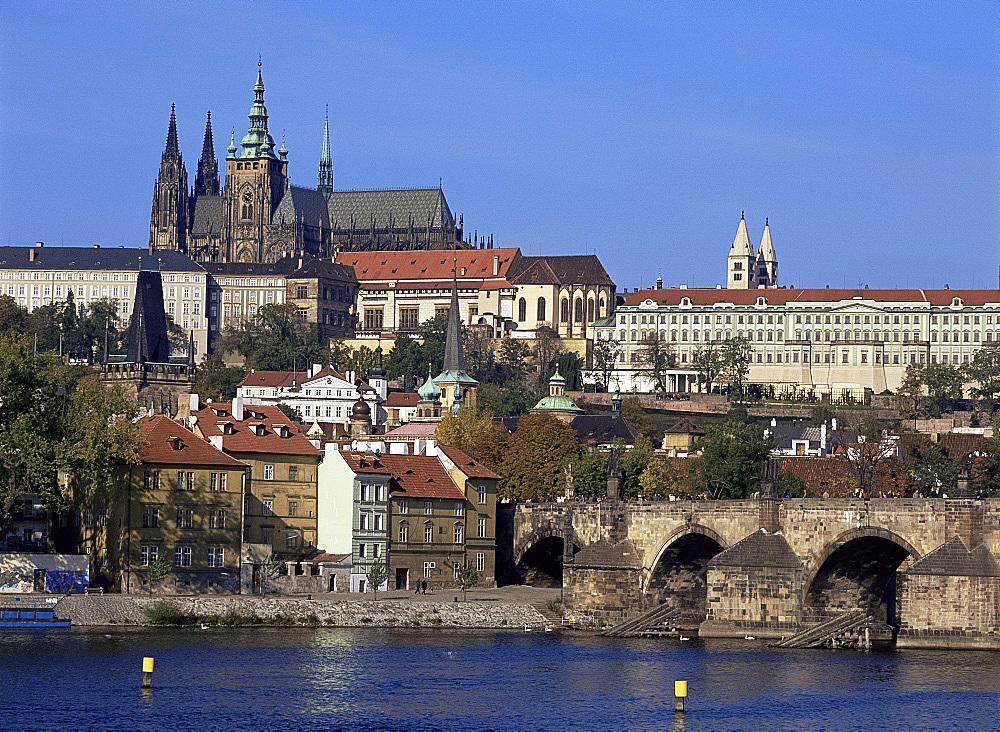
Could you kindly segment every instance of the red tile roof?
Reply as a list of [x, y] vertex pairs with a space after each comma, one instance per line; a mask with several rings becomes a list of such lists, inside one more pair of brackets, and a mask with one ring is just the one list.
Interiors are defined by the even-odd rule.
[[252, 371], [237, 385], [240, 387], [244, 386], [255, 387], [263, 387], [276, 388], [290, 386], [293, 382], [300, 384], [308, 377], [306, 372], [270, 371]]
[[[288, 425], [289, 420], [276, 406], [250, 405], [244, 407], [243, 421], [236, 420], [232, 413], [232, 403], [214, 403], [209, 406], [205, 406], [196, 412], [197, 426], [206, 437], [222, 436], [224, 450], [228, 452], [246, 452], [317, 456], [321, 454], [295, 426], [289, 428], [287, 437], [281, 437], [275, 429], [275, 425]], [[224, 434], [219, 425], [220, 421], [233, 423], [234, 434]], [[264, 424], [264, 435], [259, 436], [250, 428], [250, 424]], [[222, 410], [226, 416], [218, 416], [214, 410]]]
[[471, 478], [483, 478], [500, 479], [500, 476], [455, 447], [438, 445], [438, 449], [442, 451], [456, 466], [461, 472]]
[[678, 306], [683, 298], [688, 297], [694, 306], [708, 306], [720, 303], [748, 306], [756, 304], [758, 298], [763, 296], [768, 305], [784, 305], [791, 302], [803, 304], [810, 303], [829, 303], [855, 299], [883, 302], [924, 302], [938, 306], [950, 305], [955, 297], [959, 297], [965, 305], [980, 306], [990, 303], [1000, 303], [1000, 290], [991, 289], [975, 290], [870, 289], [829, 289], [825, 288], [787, 289], [751, 289], [743, 290], [712, 288], [667, 288], [642, 290], [626, 296], [624, 305], [636, 306], [648, 299], [660, 305]]
[[389, 469], [393, 476], [391, 494], [398, 497], [454, 499], [462, 501], [465, 497], [464, 493], [456, 484], [437, 457], [421, 455], [387, 455], [381, 455], [381, 460]]
[[372, 474], [391, 475], [391, 471], [382, 461], [382, 455], [377, 453], [345, 451], [340, 453], [351, 470], [356, 473]]
[[388, 407], [415, 407], [419, 399], [418, 393], [398, 392], [389, 392], [385, 404]]
[[239, 469], [246, 468], [245, 464], [217, 449], [207, 440], [193, 433], [181, 424], [160, 414], [149, 419], [144, 419], [139, 426], [140, 432], [147, 442], [141, 454], [142, 462], [151, 463], [206, 466]]
[[[505, 278], [512, 262], [520, 255], [517, 248], [484, 250], [447, 250], [384, 252], [343, 252], [338, 254], [336, 261], [353, 267], [359, 281], [363, 282], [375, 280], [394, 282], [405, 280], [442, 280], [450, 285], [453, 267], [457, 265], [457, 277], [461, 287], [462, 280], [477, 280]], [[497, 275], [493, 273], [494, 256], [499, 258]]]

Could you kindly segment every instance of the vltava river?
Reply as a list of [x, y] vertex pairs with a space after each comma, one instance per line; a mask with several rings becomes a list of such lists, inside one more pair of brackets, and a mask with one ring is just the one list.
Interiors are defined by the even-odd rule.
[[[770, 650], [758, 641], [689, 642], [655, 639], [610, 639], [572, 634], [383, 629], [75, 629], [0, 633], [0, 729], [369, 729], [528, 730], [541, 729], [830, 730], [997, 729], [1000, 724], [1000, 654], [990, 652], [906, 651], [880, 653], [810, 650]], [[678, 721], [673, 714], [673, 680], [689, 680], [688, 714]], [[155, 656], [154, 690], [143, 693], [140, 688], [142, 655]]]

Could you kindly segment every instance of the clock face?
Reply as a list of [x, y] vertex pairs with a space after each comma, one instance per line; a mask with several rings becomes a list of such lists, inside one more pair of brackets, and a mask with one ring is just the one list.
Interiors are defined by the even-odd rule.
[[253, 195], [252, 197], [252, 192], [248, 190], [246, 190], [243, 194], [243, 201], [247, 203], [251, 203], [252, 201]]

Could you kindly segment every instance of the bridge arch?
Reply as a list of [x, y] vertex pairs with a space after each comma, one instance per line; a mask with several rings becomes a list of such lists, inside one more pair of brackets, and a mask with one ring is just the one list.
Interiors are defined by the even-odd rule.
[[514, 551], [514, 562], [515, 570], [525, 584], [532, 584], [542, 586], [562, 586], [564, 558], [568, 552], [575, 554], [582, 548], [583, 544], [572, 530], [562, 530], [553, 526], [535, 528], [515, 544]]
[[814, 561], [807, 565], [802, 600], [803, 620], [807, 622], [823, 620], [843, 612], [863, 610], [893, 626], [896, 621], [896, 572], [906, 559], [918, 560], [921, 555], [905, 538], [890, 530], [877, 527], [860, 527], [843, 533], [827, 545]]
[[724, 538], [708, 526], [693, 523], [682, 525], [666, 536], [652, 555], [653, 559], [645, 568], [643, 586], [644, 603], [648, 606], [666, 604], [681, 611], [694, 622], [703, 620], [707, 610], [707, 569], [709, 561], [728, 546]]

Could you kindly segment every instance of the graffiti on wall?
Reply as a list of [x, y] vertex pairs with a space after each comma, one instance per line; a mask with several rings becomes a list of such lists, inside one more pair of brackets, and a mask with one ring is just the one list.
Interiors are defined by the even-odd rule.
[[47, 592], [55, 594], [76, 593], [84, 593], [89, 583], [89, 570], [46, 570], [45, 584]]
[[25, 577], [22, 573], [9, 570], [0, 572], [0, 593], [24, 593], [31, 592], [33, 588], [33, 577]]

